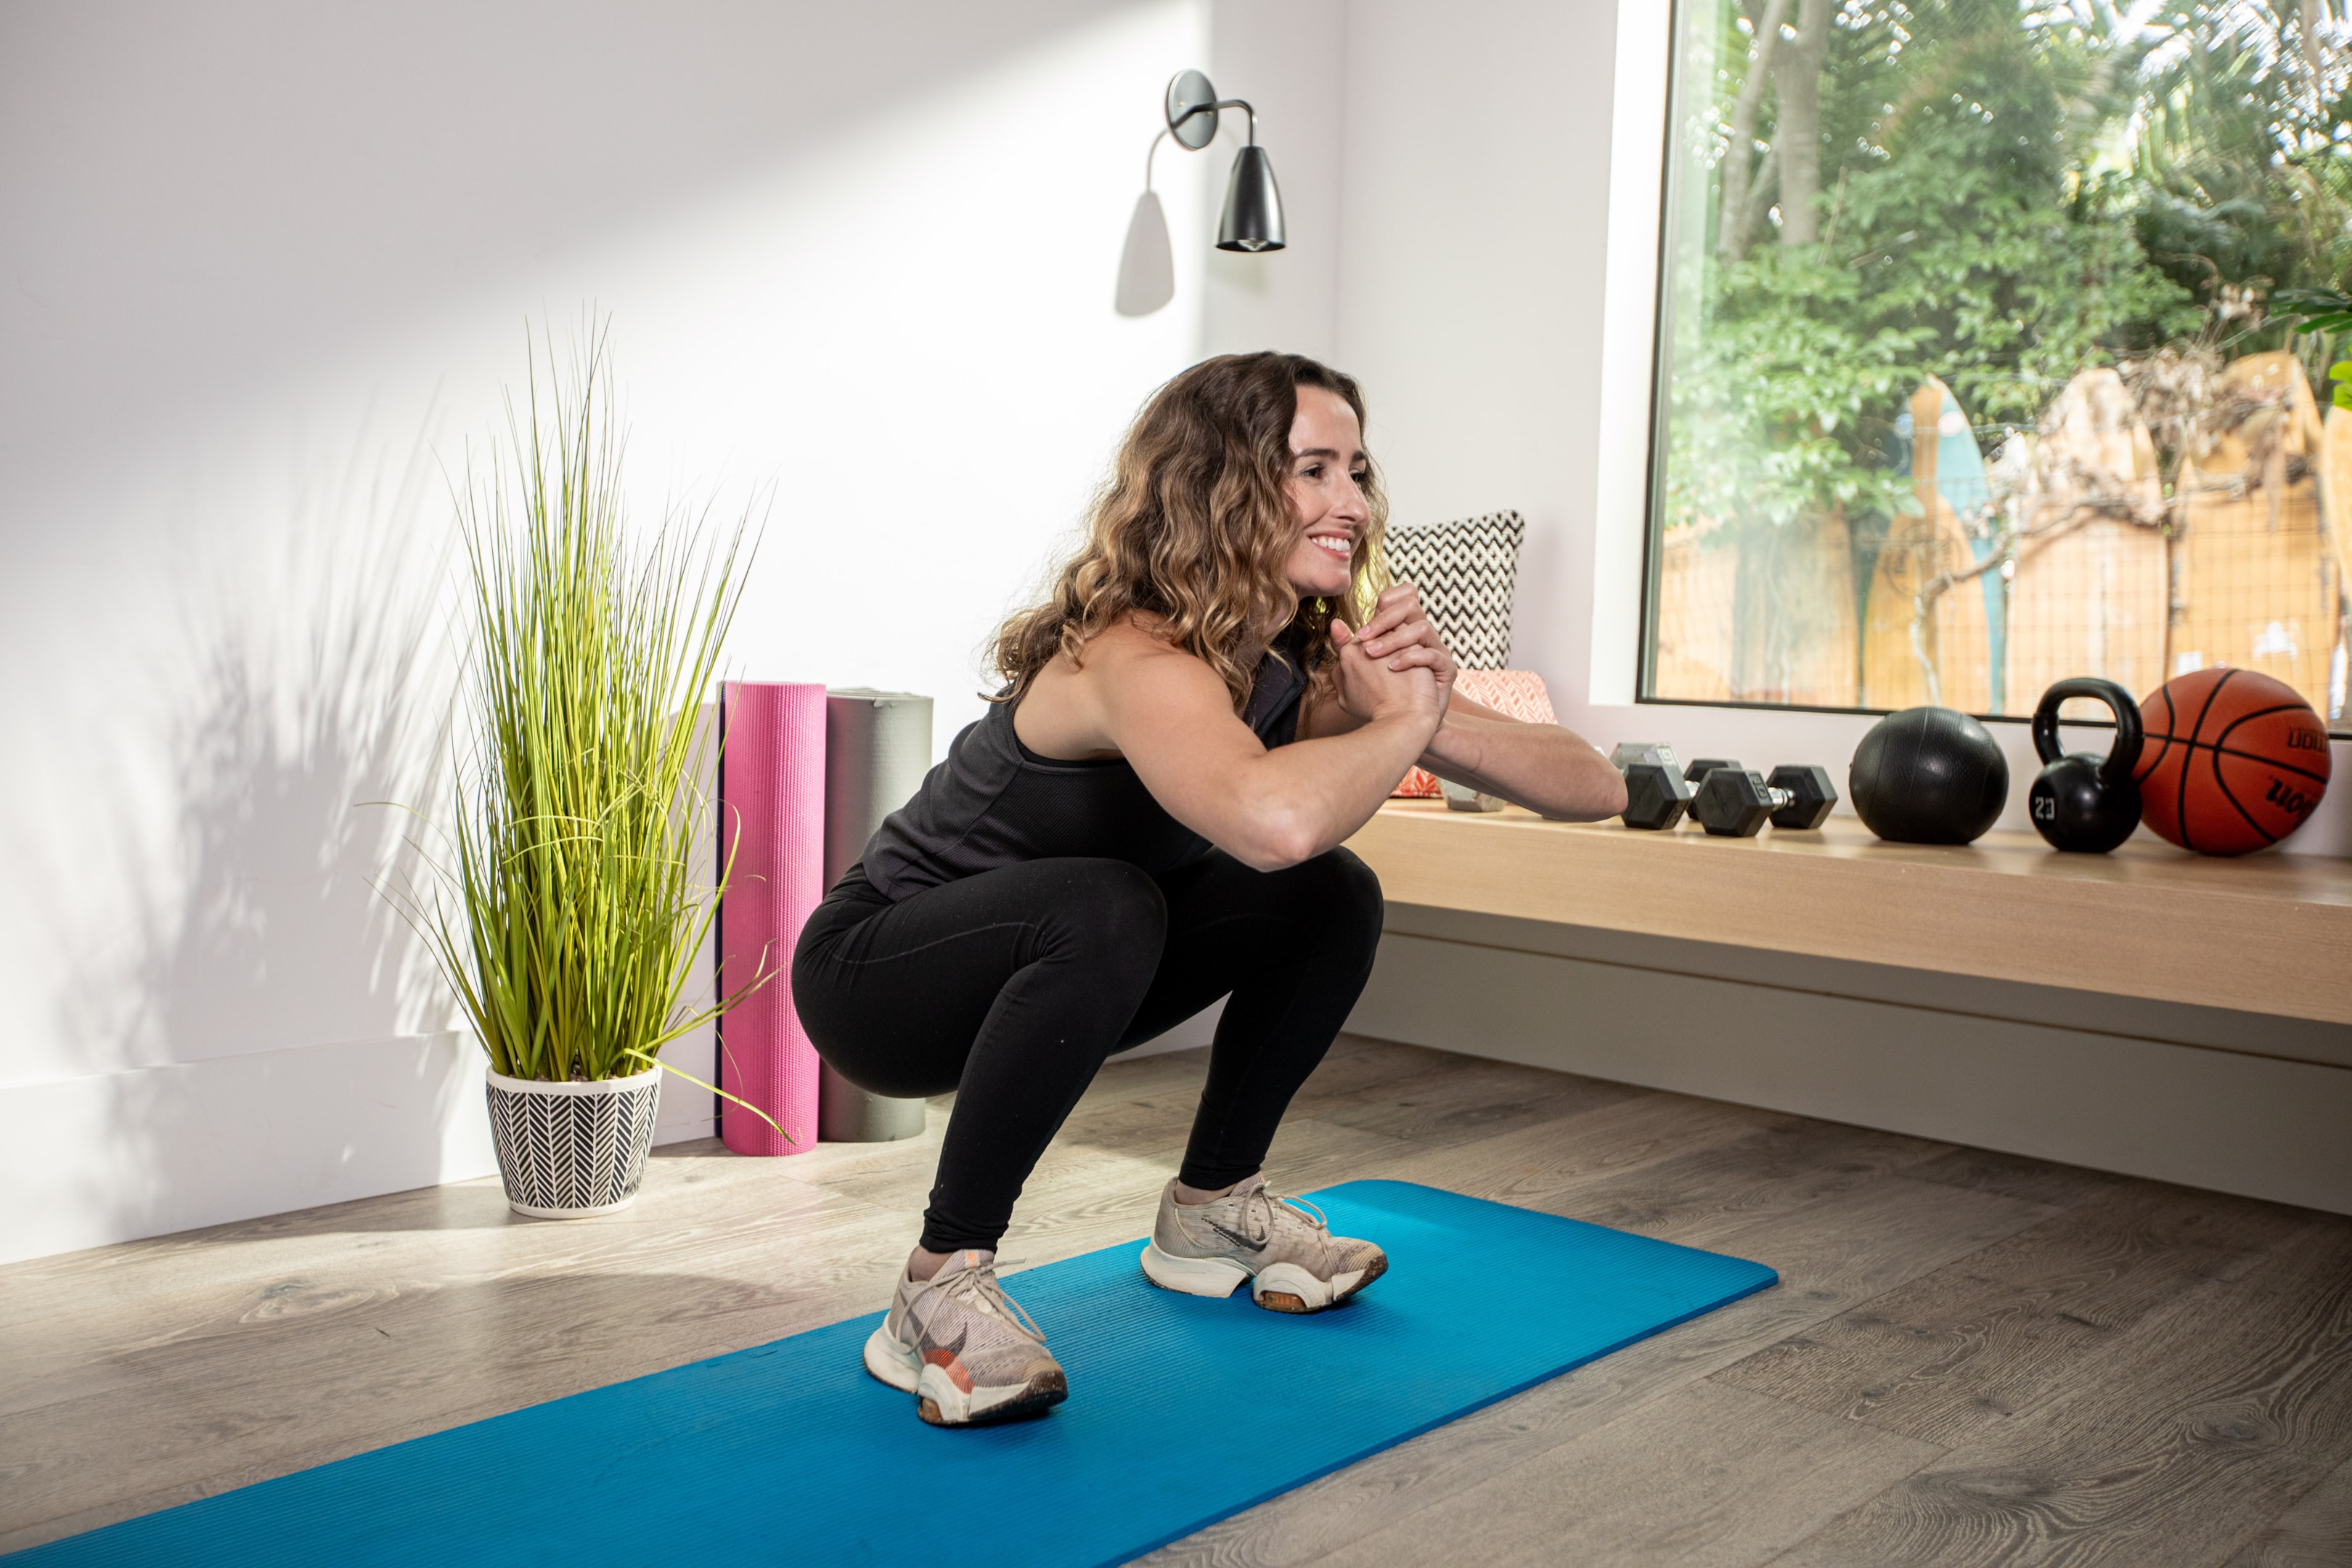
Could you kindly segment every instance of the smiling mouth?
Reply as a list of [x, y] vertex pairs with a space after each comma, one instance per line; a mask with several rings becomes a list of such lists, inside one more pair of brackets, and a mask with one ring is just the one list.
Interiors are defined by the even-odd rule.
[[1328, 553], [1342, 559], [1352, 557], [1353, 541], [1346, 535], [1318, 535], [1309, 537], [1309, 542]]

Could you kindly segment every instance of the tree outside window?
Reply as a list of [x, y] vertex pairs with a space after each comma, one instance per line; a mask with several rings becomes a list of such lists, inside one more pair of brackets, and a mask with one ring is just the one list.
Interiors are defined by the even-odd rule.
[[2346, 579], [2352, 557], [2352, 0], [2109, 4], [2106, 0], [1683, 0], [1677, 9], [1643, 694], [1653, 700], [1892, 710], [1927, 701], [1988, 714], [2027, 714], [2053, 679], [2102, 674], [2144, 694], [2174, 674], [2219, 663], [2263, 669], [2292, 684], [2334, 721], [2346, 717]]

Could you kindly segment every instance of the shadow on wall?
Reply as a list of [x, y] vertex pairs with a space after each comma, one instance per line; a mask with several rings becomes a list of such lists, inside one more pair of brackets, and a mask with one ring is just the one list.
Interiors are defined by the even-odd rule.
[[84, 849], [84, 860], [118, 888], [127, 930], [85, 935], [63, 972], [89, 978], [60, 999], [62, 1030], [89, 1059], [124, 1067], [81, 1091], [106, 1161], [71, 1160], [89, 1191], [68, 1196], [84, 1214], [109, 1213], [110, 1235], [140, 1235], [286, 1206], [285, 1182], [310, 1203], [441, 1180], [457, 1099], [480, 1079], [428, 951], [375, 890], [382, 879], [425, 880], [419, 847], [434, 848], [430, 819], [445, 796], [450, 700], [445, 640], [432, 636], [448, 566], [439, 522], [424, 527], [441, 479], [422, 439], [409, 451], [299, 486], [275, 557], [228, 581], [214, 563], [193, 571], [183, 658], [155, 674], [169, 724], [171, 805], [150, 819], [168, 826], [163, 842], [130, 825]]
[[[43, 159], [40, 174], [14, 184], [11, 269], [27, 310], [0, 322], [21, 328], [12, 371], [61, 405], [110, 408], [110, 420], [76, 430], [82, 461], [121, 434], [242, 393], [234, 377], [253, 367], [309, 363], [320, 346], [426, 318], [447, 303], [455, 279], [536, 275], [547, 257], [650, 226], [793, 159], [817, 166], [846, 138], [992, 67], [1133, 10], [1101, 0], [1019, 0], [983, 6], [942, 0], [885, 7], [729, 0], [687, 7], [595, 6], [591, 26], [550, 26], [567, 13], [541, 5], [491, 7], [427, 0], [405, 7], [335, 9], [270, 4], [202, 14], [160, 9], [128, 29], [70, 8], [14, 24], [0, 80], [30, 120], [54, 127], [38, 150], [0, 148], [0, 177], [26, 156]], [[0, 432], [0, 466], [18, 438], [50, 444], [23, 455], [55, 461], [56, 424], [26, 420]], [[208, 257], [206, 268], [124, 274], [125, 259], [163, 254]], [[449, 235], [464, 234], [464, 268], [452, 269]], [[283, 221], [289, 201], [303, 213], [298, 238]], [[142, 155], [116, 156], [127, 127]], [[89, 287], [92, 277], [137, 286]]]

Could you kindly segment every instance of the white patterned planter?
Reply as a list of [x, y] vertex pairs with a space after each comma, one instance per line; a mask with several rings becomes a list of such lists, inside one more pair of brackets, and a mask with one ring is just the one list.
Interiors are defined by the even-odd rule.
[[632, 1203], [641, 1183], [657, 1114], [661, 1071], [658, 1068], [627, 1078], [582, 1082], [551, 1082], [513, 1079], [489, 1071], [487, 1092], [490, 1126], [504, 1186], [513, 1211], [544, 1218], [584, 1217], [614, 1212]]

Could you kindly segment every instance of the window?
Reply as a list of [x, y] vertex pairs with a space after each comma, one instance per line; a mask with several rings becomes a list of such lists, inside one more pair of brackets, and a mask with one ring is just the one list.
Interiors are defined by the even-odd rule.
[[2220, 663], [2275, 674], [2345, 728], [2345, 581], [2352, 563], [2352, 0], [1679, 0], [1675, 36], [1642, 689], [1645, 700], [1889, 710], [1928, 701], [1983, 714], [2027, 715], [2053, 679], [2102, 674], [2143, 696], [2173, 674]]

